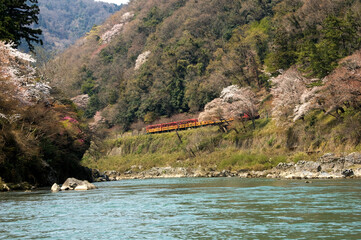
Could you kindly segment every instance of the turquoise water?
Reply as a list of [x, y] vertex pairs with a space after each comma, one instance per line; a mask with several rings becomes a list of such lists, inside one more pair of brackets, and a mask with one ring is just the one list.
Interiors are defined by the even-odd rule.
[[117, 182], [97, 183], [98, 189], [85, 192], [66, 192], [52, 193], [46, 189], [27, 193], [23, 192], [0, 193], [0, 239], [253, 239], [361, 239], [361, 180], [318, 180], [308, 184], [301, 180], [248, 179], [231, 178], [183, 178], [175, 179], [126, 180]]

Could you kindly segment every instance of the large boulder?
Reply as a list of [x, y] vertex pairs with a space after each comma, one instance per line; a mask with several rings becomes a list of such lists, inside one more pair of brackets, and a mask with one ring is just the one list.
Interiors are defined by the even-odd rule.
[[319, 162], [307, 161], [298, 161], [297, 164], [294, 165], [296, 173], [297, 172], [301, 172], [305, 171], [310, 172], [317, 172], [321, 171], [321, 166]]
[[89, 183], [89, 182], [85, 180], [82, 185], [78, 185], [77, 188], [76, 186], [74, 190], [87, 190], [96, 189], [96, 186], [91, 183]]
[[329, 153], [325, 154], [318, 159], [318, 163], [319, 161], [322, 167], [322, 170], [324, 170], [328, 172], [339, 172], [343, 170], [341, 169], [344, 169], [345, 162], [345, 158], [343, 157], [339, 157], [332, 153]]
[[345, 177], [350, 177], [354, 175], [354, 173], [352, 169], [345, 169], [347, 170], [343, 170], [341, 174]]
[[7, 184], [3, 183], [1, 184], [0, 185], [0, 192], [10, 191], [11, 190]]
[[96, 189], [96, 186], [90, 183], [86, 180], [84, 180], [84, 181], [73, 178], [68, 178], [63, 184], [61, 188], [61, 190], [85, 190]]
[[60, 186], [56, 183], [54, 183], [51, 188], [52, 193], [53, 192], [57, 192], [61, 190]]
[[359, 152], [355, 152], [353, 153], [352, 153], [345, 157], [345, 165], [351, 166], [354, 165], [361, 165], [361, 153]]
[[120, 180], [120, 173], [116, 171], [105, 171], [103, 174], [106, 180], [109, 181], [115, 181]]

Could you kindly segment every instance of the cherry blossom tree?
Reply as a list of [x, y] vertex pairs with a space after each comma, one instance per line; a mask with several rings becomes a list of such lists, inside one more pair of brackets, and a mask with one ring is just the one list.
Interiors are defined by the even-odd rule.
[[[12, 98], [16, 99], [21, 103], [27, 105], [31, 105], [41, 100], [45, 100], [50, 97], [50, 86], [46, 83], [38, 80], [36, 74], [36, 69], [30, 65], [35, 61], [29, 54], [23, 53], [14, 48], [13, 49], [13, 44], [5, 44], [4, 42], [0, 42], [0, 62], [2, 63], [0, 66], [0, 76], [2, 80], [1, 83], [2, 92], [6, 94], [6, 98]], [[7, 91], [3, 89], [12, 89]]]
[[240, 88], [236, 85], [232, 85], [223, 89], [221, 93], [220, 98], [217, 98], [205, 105], [204, 111], [199, 116], [199, 121], [210, 120], [226, 120], [232, 118], [237, 118], [242, 117], [246, 115], [252, 120], [253, 126], [255, 129], [255, 120], [258, 115], [258, 108], [257, 104], [258, 102], [255, 96], [250, 87], [246, 87]]
[[[292, 67], [277, 77], [272, 79], [273, 86], [271, 89], [271, 93], [273, 96], [273, 104], [272, 115], [279, 123], [283, 122], [287, 122], [291, 119], [295, 121], [302, 118], [311, 110], [319, 107], [316, 98], [320, 90], [318, 87], [310, 88], [312, 87], [307, 87], [313, 80], [308, 79], [302, 76], [302, 74], [295, 68], [297, 67]], [[315, 82], [318, 79], [314, 79]]]
[[344, 107], [350, 107], [359, 108], [361, 105], [361, 51], [357, 51], [357, 52], [341, 61], [338, 68], [336, 69], [329, 75], [323, 80], [324, 85], [321, 89], [321, 93], [317, 99], [320, 103], [323, 109], [326, 113], [334, 116], [337, 118], [341, 117], [339, 113], [344, 111]]

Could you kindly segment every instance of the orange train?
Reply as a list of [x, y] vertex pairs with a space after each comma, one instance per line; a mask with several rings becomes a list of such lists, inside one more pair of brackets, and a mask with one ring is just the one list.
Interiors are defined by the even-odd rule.
[[[183, 130], [189, 128], [199, 127], [220, 124], [226, 122], [230, 122], [234, 120], [234, 118], [229, 118], [231, 119], [223, 120], [218, 120], [214, 121], [208, 120], [210, 121], [198, 121], [198, 119], [190, 119], [173, 122], [153, 125], [148, 125], [146, 128], [146, 132], [147, 134], [156, 133], [178, 130]], [[249, 116], [247, 114], [243, 114], [242, 118], [248, 120]]]

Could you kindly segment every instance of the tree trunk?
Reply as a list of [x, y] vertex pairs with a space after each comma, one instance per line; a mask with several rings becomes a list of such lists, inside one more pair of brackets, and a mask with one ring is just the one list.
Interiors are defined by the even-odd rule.
[[176, 129], [176, 134], [180, 142], [181, 144], [182, 142], [182, 141], [181, 137]]

